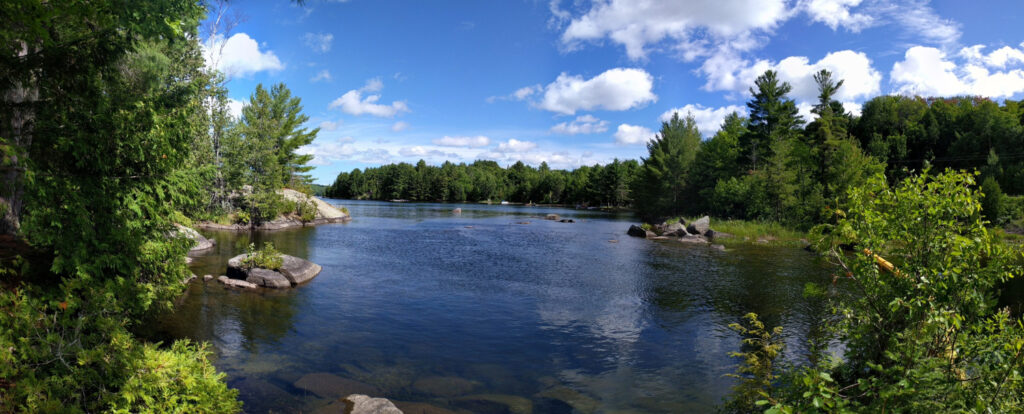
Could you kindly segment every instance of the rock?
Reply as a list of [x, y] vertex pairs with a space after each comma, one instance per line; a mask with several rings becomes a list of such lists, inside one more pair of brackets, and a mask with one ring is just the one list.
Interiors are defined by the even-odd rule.
[[[263, 283], [269, 280], [277, 280], [278, 278], [266, 272], [258, 272], [257, 276], [253, 278], [253, 272], [266, 269], [248, 269], [242, 264], [248, 254], [240, 254], [228, 260], [227, 271], [227, 276], [234, 279], [244, 279], [265, 287], [289, 287], [309, 281], [320, 273], [323, 267], [309, 261], [289, 255], [282, 255], [282, 267], [277, 271], [267, 270], [279, 275], [285, 279], [288, 285], [283, 285], [278, 281]], [[249, 280], [252, 276], [253, 280]]]
[[350, 414], [404, 414], [392, 402], [384, 398], [372, 398], [366, 395], [358, 394], [353, 394], [346, 397], [344, 400], [348, 406], [345, 413]]
[[704, 235], [710, 228], [710, 219], [708, 216], [704, 216], [691, 223], [687, 226], [687, 230], [690, 234], [697, 235]]
[[561, 219], [559, 215], [557, 214], [547, 214], [545, 217], [546, 220], [550, 220], [557, 221]]
[[190, 264], [195, 260], [192, 257], [186, 256], [184, 259], [186, 264]]
[[728, 233], [716, 231], [712, 229], [709, 229], [705, 234], [706, 237], [711, 238], [729, 238], [734, 237], [733, 235]]
[[694, 235], [687, 235], [679, 238], [679, 241], [683, 243], [701, 244], [705, 244], [709, 243], [707, 239], [702, 236]]
[[649, 239], [651, 239], [657, 237], [658, 237], [656, 233], [652, 231], [648, 230], [646, 231], [645, 232], [645, 237]]
[[453, 397], [470, 393], [475, 388], [479, 385], [479, 383], [461, 378], [457, 377], [449, 377], [430, 377], [419, 379], [413, 383], [413, 389], [418, 392], [425, 394], [442, 397]]
[[418, 402], [391, 401], [405, 414], [457, 414], [457, 412], [426, 403]]
[[195, 274], [191, 274], [191, 275], [187, 277], [183, 280], [183, 284], [188, 284], [197, 279], [197, 277]]
[[575, 223], [574, 219], [561, 219], [560, 222], [565, 223]]
[[282, 265], [280, 272], [294, 285], [303, 283], [312, 279], [320, 273], [322, 269], [321, 266], [304, 259], [288, 255], [283, 255]]
[[628, 235], [634, 237], [647, 237], [647, 231], [638, 225], [631, 225], [627, 232]]
[[537, 394], [541, 397], [561, 401], [573, 408], [575, 412], [587, 414], [596, 412], [600, 404], [597, 400], [570, 388], [563, 386], [556, 386]]
[[211, 280], [215, 277], [211, 276], [213, 275], [207, 274], [203, 276], [203, 277], [204, 282]]
[[531, 414], [533, 410], [533, 405], [530, 400], [519, 396], [495, 394], [481, 394], [457, 398], [451, 402], [457, 406], [471, 411], [475, 413], [501, 413], [524, 414]]
[[458, 215], [462, 213], [462, 209], [460, 208], [456, 208], [452, 210], [452, 213]]
[[176, 234], [194, 241], [195, 245], [189, 250], [188, 254], [194, 254], [203, 252], [212, 248], [215, 246], [215, 241], [206, 238], [197, 231], [191, 228], [175, 223], [174, 225], [176, 229]]
[[668, 236], [651, 236], [653, 237], [648, 237], [649, 239], [654, 240], [668, 240], [672, 238]]
[[285, 409], [288, 407], [293, 407], [298, 404], [298, 400], [293, 396], [279, 387], [267, 381], [254, 378], [247, 378], [232, 384], [232, 388], [239, 390], [239, 397], [247, 401], [260, 401], [263, 405], [272, 407], [276, 410]]
[[291, 284], [285, 276], [279, 272], [267, 269], [257, 268], [249, 270], [249, 272], [246, 281], [263, 287], [272, 288], [287, 288], [291, 287]]
[[666, 225], [662, 227], [661, 235], [663, 236], [676, 237], [684, 236], [687, 232], [686, 227], [681, 221], [675, 223]]
[[243, 280], [233, 279], [223, 275], [216, 279], [221, 283], [231, 287], [246, 288], [257, 288], [258, 286], [252, 283]]
[[712, 247], [710, 248], [721, 251], [725, 251], [726, 249], [724, 245], [716, 244], [714, 244], [710, 246]]
[[360, 382], [340, 377], [336, 375], [328, 373], [313, 373], [305, 375], [294, 383], [294, 387], [313, 393], [320, 397], [325, 398], [336, 399], [353, 394], [376, 395], [380, 395], [380, 390], [373, 386]]
[[349, 215], [330, 204], [316, 197], [307, 195], [295, 190], [285, 188], [276, 191], [286, 199], [299, 202], [308, 202], [312, 201], [316, 206], [317, 210], [314, 217], [318, 219], [337, 220], [332, 222], [346, 221], [350, 219]]

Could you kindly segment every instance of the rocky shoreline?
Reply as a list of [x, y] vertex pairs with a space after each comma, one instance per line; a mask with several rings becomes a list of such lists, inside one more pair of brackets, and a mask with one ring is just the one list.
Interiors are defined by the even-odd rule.
[[232, 231], [268, 231], [336, 223], [343, 223], [351, 220], [350, 215], [317, 197], [307, 195], [291, 189], [282, 189], [277, 192], [286, 199], [293, 201], [304, 202], [311, 201], [318, 207], [313, 220], [305, 221], [292, 217], [280, 217], [271, 221], [259, 223], [248, 223], [222, 224], [211, 222], [195, 222], [195, 227], [205, 230]]
[[[716, 231], [710, 228], [710, 217], [704, 216], [688, 224], [681, 218], [676, 222], [664, 222], [654, 225], [631, 225], [627, 232], [629, 236], [645, 238], [653, 240], [677, 240], [682, 243], [697, 244], [709, 244], [716, 239], [734, 237], [730, 234]], [[724, 250], [724, 246], [712, 245], [715, 249]]]

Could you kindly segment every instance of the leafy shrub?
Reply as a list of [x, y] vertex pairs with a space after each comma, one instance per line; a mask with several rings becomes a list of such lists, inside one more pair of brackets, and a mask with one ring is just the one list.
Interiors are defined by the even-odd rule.
[[180, 224], [186, 227], [192, 227], [193, 223], [191, 219], [184, 215], [181, 211], [176, 210], [171, 214], [170, 219], [172, 222]]
[[992, 224], [997, 224], [1001, 223], [1004, 217], [1004, 195], [997, 181], [992, 177], [988, 177], [982, 182], [981, 189], [983, 196], [981, 200], [983, 216]]
[[279, 270], [283, 264], [283, 256], [274, 246], [271, 242], [265, 242], [263, 249], [255, 250], [255, 244], [251, 243], [247, 250], [247, 256], [243, 261], [243, 265], [249, 268], [262, 268], [274, 270]]
[[[1024, 320], [1012, 318], [1008, 310], [995, 307], [998, 285], [1021, 274], [1022, 253], [997, 241], [982, 222], [980, 196], [976, 189], [973, 174], [950, 171], [932, 177], [926, 170], [922, 175], [908, 178], [891, 188], [880, 174], [850, 192], [846, 210], [836, 210], [837, 223], [818, 227], [815, 232], [825, 235], [819, 244], [843, 276], [835, 282], [853, 285], [850, 290], [857, 294], [833, 299], [838, 321], [832, 325], [834, 338], [847, 346], [841, 360], [815, 359], [806, 367], [789, 369], [781, 375], [782, 388], [763, 384], [757, 392], [768, 397], [758, 403], [772, 406], [765, 412], [1024, 412]], [[749, 402], [742, 392], [735, 397]], [[855, 245], [853, 255], [845, 249]]]
[[247, 211], [241, 210], [235, 213], [235, 222], [242, 224], [250, 224], [252, 220], [251, 215]]
[[306, 222], [310, 222], [316, 218], [316, 214], [318, 210], [316, 203], [310, 199], [306, 201], [296, 202], [295, 214], [299, 216], [301, 221]]
[[650, 223], [646, 223], [646, 222], [641, 224], [641, 228], [646, 231], [653, 231], [653, 227]]
[[132, 361], [129, 365], [129, 371], [133, 374], [125, 382], [113, 400], [110, 412], [119, 413], [153, 412], [166, 413], [184, 413], [199, 410], [204, 412], [231, 413], [240, 411], [242, 405], [237, 399], [238, 391], [227, 387], [223, 380], [226, 375], [218, 372], [208, 359], [210, 354], [205, 345], [196, 345], [187, 340], [181, 340], [174, 343], [170, 349], [162, 349], [148, 343], [142, 347], [141, 357]]
[[744, 323], [730, 323], [729, 328], [743, 336], [742, 342], [747, 351], [731, 352], [729, 356], [743, 359], [736, 372], [727, 376], [739, 379], [739, 383], [733, 387], [733, 396], [726, 404], [724, 411], [732, 413], [754, 412], [759, 401], [769, 397], [770, 392], [777, 377], [775, 366], [775, 361], [781, 354], [784, 348], [784, 343], [782, 339], [782, 327], [767, 329], [755, 313], [748, 313], [744, 318]]

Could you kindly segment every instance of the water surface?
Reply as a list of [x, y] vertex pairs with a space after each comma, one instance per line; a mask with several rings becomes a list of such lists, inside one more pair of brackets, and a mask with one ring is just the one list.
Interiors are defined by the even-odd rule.
[[[397, 401], [424, 402], [443, 409], [482, 411], [503, 408], [500, 404], [481, 404], [478, 395], [494, 400], [527, 402], [534, 412], [707, 412], [719, 404], [733, 382], [723, 375], [732, 371], [737, 361], [726, 354], [738, 349], [740, 338], [726, 326], [755, 311], [770, 324], [783, 324], [791, 354], [798, 355], [811, 333], [820, 328], [827, 313], [823, 300], [803, 297], [804, 283], [827, 281], [827, 265], [812, 254], [793, 248], [742, 246], [723, 251], [670, 241], [652, 241], [625, 236], [632, 217], [548, 207], [389, 203], [330, 200], [347, 207], [355, 219], [349, 223], [256, 234], [208, 233], [219, 242], [215, 251], [196, 260], [192, 267], [196, 274], [224, 274], [225, 262], [251, 242], [271, 241], [284, 253], [307, 258], [323, 266], [323, 272], [309, 283], [287, 290], [239, 291], [213, 283], [193, 283], [173, 314], [161, 320], [159, 338], [189, 338], [211, 342], [217, 356], [216, 365], [228, 375], [229, 385], [239, 388], [247, 412], [310, 412], [331, 402], [294, 385], [304, 374], [327, 373], [377, 388], [381, 395]], [[573, 224], [542, 220], [548, 212], [576, 220]], [[451, 214], [454, 207], [462, 207], [462, 215]]]

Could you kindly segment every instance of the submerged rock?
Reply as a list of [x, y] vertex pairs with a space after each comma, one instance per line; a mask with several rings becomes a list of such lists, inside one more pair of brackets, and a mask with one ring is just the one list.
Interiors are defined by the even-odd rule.
[[347, 406], [345, 413], [352, 414], [404, 414], [392, 402], [384, 398], [372, 398], [366, 395], [358, 394], [348, 395], [344, 400]]
[[295, 387], [312, 393], [320, 397], [325, 398], [335, 399], [354, 394], [375, 395], [380, 395], [380, 390], [371, 385], [357, 381], [340, 377], [336, 375], [328, 373], [312, 373], [303, 376], [293, 384]]
[[457, 377], [429, 377], [419, 379], [413, 383], [413, 389], [418, 392], [425, 394], [442, 397], [451, 397], [468, 394], [479, 385], [479, 383], [461, 378]]
[[691, 223], [687, 226], [687, 230], [690, 234], [697, 235], [705, 235], [710, 229], [710, 220], [709, 216], [704, 216]]
[[475, 413], [501, 413], [524, 414], [532, 414], [533, 410], [533, 403], [528, 399], [519, 396], [496, 394], [480, 394], [457, 398], [451, 402], [457, 406], [471, 411]]
[[696, 235], [686, 235], [679, 238], [679, 241], [683, 243], [702, 244], [706, 244], [710, 242], [704, 237]]
[[714, 244], [710, 247], [716, 250], [723, 251], [727, 250], [726, 249], [724, 245], [716, 244]]

